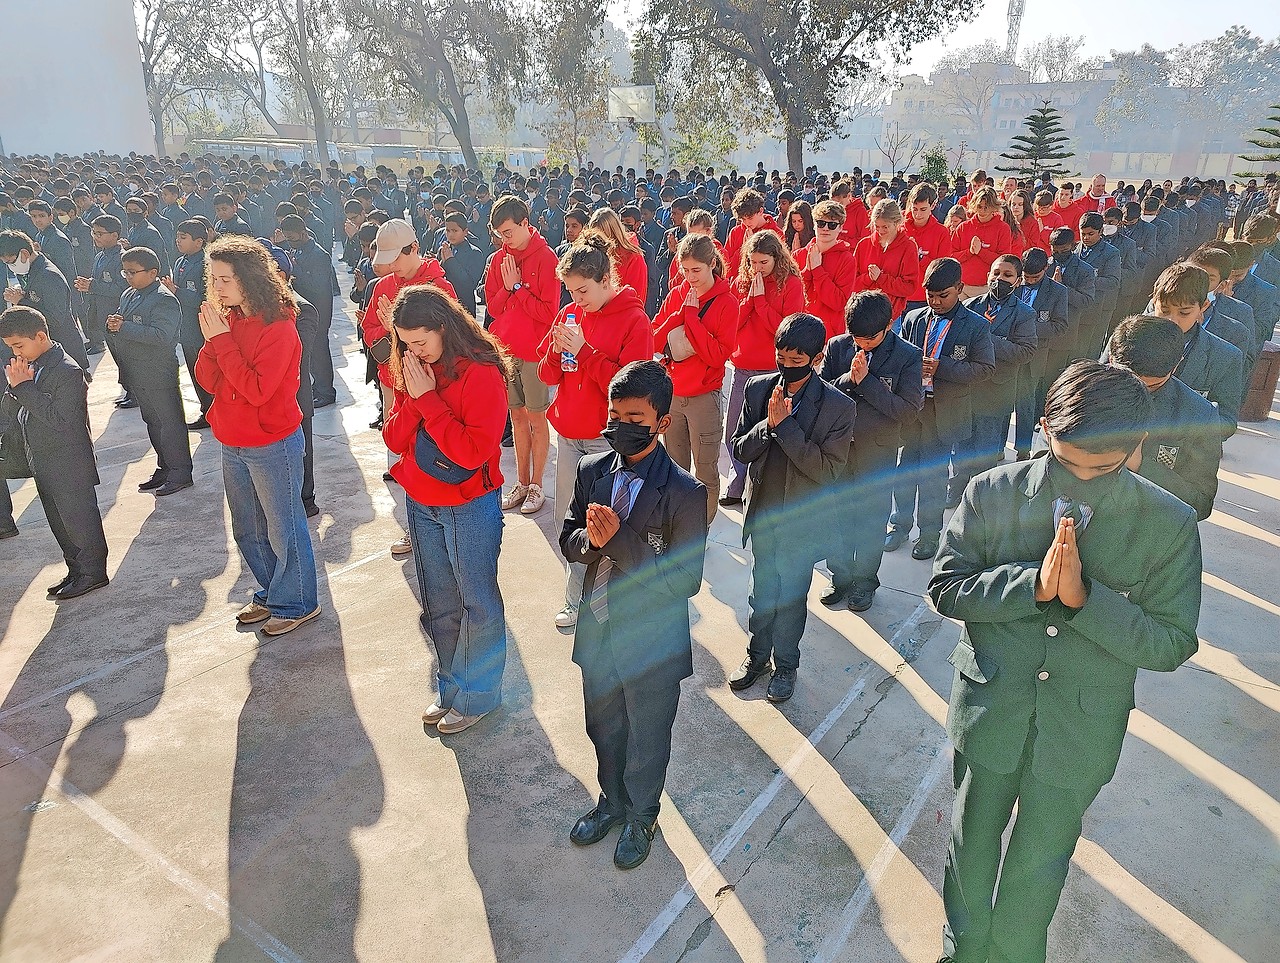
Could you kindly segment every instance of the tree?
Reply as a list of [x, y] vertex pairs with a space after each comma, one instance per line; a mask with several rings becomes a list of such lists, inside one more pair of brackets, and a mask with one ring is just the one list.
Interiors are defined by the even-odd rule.
[[1104, 96], [1096, 113], [1095, 124], [1107, 134], [1115, 134], [1125, 127], [1146, 123], [1148, 116], [1155, 113], [1157, 89], [1169, 86], [1170, 68], [1168, 55], [1145, 43], [1138, 51], [1111, 51], [1110, 59], [1116, 76], [1108, 93]]
[[1101, 57], [1083, 58], [1081, 54], [1086, 37], [1066, 34], [1051, 35], [1024, 48], [1018, 59], [1019, 65], [1029, 72], [1031, 81], [1060, 84], [1090, 80], [1095, 77], [1103, 62]]
[[279, 23], [277, 52], [288, 66], [290, 82], [305, 95], [317, 149], [317, 163], [322, 166], [327, 162], [330, 125], [330, 116], [320, 92], [320, 84], [313, 66], [312, 37], [330, 35], [336, 25], [333, 20], [331, 7], [327, 0], [274, 0], [274, 6], [271, 12]]
[[946, 148], [939, 143], [925, 149], [921, 155], [920, 179], [936, 186], [942, 185], [949, 177], [948, 161]]
[[551, 116], [534, 126], [547, 137], [548, 153], [555, 158], [576, 161], [577, 168], [582, 168], [590, 139], [604, 130], [608, 115], [606, 97], [608, 89], [618, 83], [603, 47], [604, 6], [602, 0], [548, 0], [537, 10], [536, 68]]
[[[1254, 136], [1246, 139], [1248, 143], [1261, 149], [1261, 153], [1241, 155], [1241, 159], [1253, 163], [1280, 165], [1280, 104], [1274, 104], [1269, 108], [1272, 112], [1265, 119], [1264, 124], [1255, 129]], [[1265, 172], [1249, 171], [1234, 175], [1241, 179], [1254, 177], [1261, 178]], [[1276, 126], [1267, 126], [1268, 123]]]
[[1048, 99], [1025, 119], [1026, 133], [1015, 135], [1008, 151], [999, 155], [1011, 164], [1007, 166], [996, 165], [995, 169], [1000, 172], [1020, 174], [1028, 178], [1053, 178], [1069, 174], [1070, 170], [1062, 166], [1062, 162], [1075, 155], [1069, 148], [1070, 139], [1065, 133], [1060, 114]]
[[892, 172], [909, 169], [925, 151], [925, 143], [923, 139], [912, 132], [902, 130], [896, 121], [885, 127], [882, 135], [875, 138], [876, 147], [885, 158], [888, 168]]
[[527, 35], [514, 7], [506, 0], [339, 0], [347, 26], [360, 37], [360, 49], [369, 57], [385, 64], [390, 82], [417, 95], [426, 107], [436, 110], [445, 118], [469, 167], [480, 166], [471, 130], [471, 114], [467, 101], [483, 84], [499, 115], [511, 114], [511, 96], [517, 83], [526, 79], [529, 61]]
[[1265, 103], [1280, 86], [1280, 41], [1265, 41], [1242, 26], [1233, 26], [1218, 37], [1194, 44], [1177, 46], [1168, 52], [1169, 83], [1182, 91], [1182, 109], [1186, 115], [1207, 123], [1213, 130], [1236, 136], [1246, 130], [1259, 102]]
[[1018, 69], [1009, 62], [1007, 49], [993, 40], [950, 52], [939, 60], [930, 78], [938, 100], [938, 110], [952, 117], [954, 133], [966, 135], [980, 141], [988, 128], [997, 85], [1016, 78]]
[[165, 115], [171, 106], [191, 90], [209, 87], [196, 79], [200, 75], [185, 63], [183, 54], [191, 48], [195, 38], [193, 29], [201, 4], [196, 0], [136, 0], [135, 16], [137, 24], [144, 82], [153, 129], [157, 157], [165, 155]]
[[964, 0], [797, 0], [786, 5], [770, 0], [647, 0], [637, 41], [640, 48], [682, 50], [714, 77], [747, 76], [748, 81], [762, 82], [772, 98], [786, 140], [789, 167], [798, 172], [804, 168], [804, 143], [816, 147], [839, 133], [847, 110], [847, 93], [861, 78], [878, 73], [878, 62], [903, 63], [914, 44], [936, 36], [978, 9]]

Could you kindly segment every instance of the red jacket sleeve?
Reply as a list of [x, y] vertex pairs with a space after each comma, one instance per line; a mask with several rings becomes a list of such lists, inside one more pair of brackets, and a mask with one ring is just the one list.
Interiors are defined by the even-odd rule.
[[378, 310], [378, 305], [381, 299], [386, 296], [386, 286], [381, 284], [382, 278], [375, 282], [373, 293], [370, 298], [369, 305], [361, 321], [361, 332], [366, 347], [371, 346], [389, 333], [381, 322]]
[[658, 351], [665, 347], [670, 331], [682, 324], [681, 313], [682, 304], [687, 294], [687, 288], [683, 285], [673, 286], [655, 316], [652, 324], [653, 342]]
[[[558, 385], [562, 382], [564, 373], [561, 366], [562, 359], [560, 353], [554, 349], [549, 328], [539, 345], [538, 353], [539, 359], [537, 372], [540, 380], [548, 386]], [[553, 325], [562, 323], [569, 309], [573, 307], [581, 316], [581, 309], [571, 304], [560, 310], [553, 320]]]
[[[526, 278], [522, 275], [524, 283], [520, 290], [509, 294], [510, 299], [545, 335], [555, 320], [560, 309], [561, 284], [556, 275], [557, 261], [553, 252], [547, 247], [542, 256], [542, 263], [537, 265], [536, 277]], [[498, 287], [502, 287], [499, 273]], [[644, 293], [638, 291], [642, 298]]]
[[626, 331], [622, 333], [618, 357], [613, 358], [590, 345], [585, 345], [578, 354], [579, 372], [596, 382], [607, 397], [609, 383], [622, 367], [634, 361], [652, 359], [654, 352], [652, 331], [648, 319], [639, 312]]
[[679, 323], [684, 325], [686, 335], [697, 356], [713, 369], [724, 367], [736, 344], [737, 302], [727, 290], [715, 298], [702, 317], [698, 317], [699, 307], [684, 306], [679, 313]]

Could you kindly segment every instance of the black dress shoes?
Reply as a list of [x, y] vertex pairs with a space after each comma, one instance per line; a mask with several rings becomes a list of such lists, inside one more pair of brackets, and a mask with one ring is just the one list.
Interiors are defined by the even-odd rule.
[[833, 583], [821, 597], [820, 600], [822, 604], [831, 607], [839, 606], [846, 598], [847, 592]]
[[596, 843], [603, 839], [615, 825], [624, 821], [623, 815], [611, 813], [597, 806], [579, 819], [571, 831], [570, 836], [571, 842], [579, 846], [588, 846]]
[[744, 500], [741, 496], [726, 494], [719, 497], [718, 504], [725, 507], [736, 507], [744, 504]]
[[86, 354], [90, 356], [95, 356], [103, 353], [106, 349], [105, 343], [86, 343]]
[[909, 530], [900, 528], [890, 528], [885, 537], [884, 552], [891, 553], [896, 551], [904, 545], [909, 539]]
[[52, 596], [56, 600], [62, 601], [72, 599], [108, 585], [110, 580], [104, 575], [81, 575], [73, 578], [56, 591]]
[[180, 481], [167, 481], [153, 492], [156, 497], [164, 497], [185, 489], [193, 487], [193, 480], [189, 479]]
[[912, 548], [911, 555], [914, 560], [931, 560], [936, 556], [939, 546], [940, 535], [928, 534], [920, 537]]
[[623, 829], [614, 852], [614, 864], [619, 869], [628, 870], [636, 867], [643, 863], [649, 854], [656, 825], [650, 826], [638, 820], [628, 820]]
[[167, 474], [156, 470], [148, 481], [139, 484], [138, 488], [139, 492], [144, 492], [153, 491], [161, 488], [167, 484]]
[[304, 510], [306, 517], [311, 518], [320, 514], [320, 510], [317, 504], [313, 502], [309, 503], [304, 503]]
[[734, 690], [742, 690], [750, 687], [762, 676], [767, 674], [772, 670], [768, 659], [756, 663], [749, 657], [743, 661], [738, 671], [728, 679], [729, 687]]
[[787, 701], [792, 697], [794, 693], [797, 671], [795, 670], [778, 669], [774, 673], [767, 690], [766, 697], [769, 702], [777, 704]]
[[862, 612], [867, 610], [873, 605], [874, 590], [854, 590], [849, 593], [847, 604], [850, 611], [857, 612]]
[[127, 392], [115, 402], [115, 407], [119, 409], [130, 409], [138, 407], [138, 403], [132, 395]]
[[47, 588], [47, 597], [52, 598], [56, 596], [56, 593], [74, 579], [74, 574], [68, 573], [61, 581]]
[[188, 431], [197, 431], [211, 428], [205, 415], [203, 414], [187, 424]]

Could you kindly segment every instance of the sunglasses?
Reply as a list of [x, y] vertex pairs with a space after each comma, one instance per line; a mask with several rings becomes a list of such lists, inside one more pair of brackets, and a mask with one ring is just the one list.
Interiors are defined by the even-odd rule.
[[841, 228], [843, 223], [838, 221], [816, 220], [814, 221], [816, 228], [835, 230]]

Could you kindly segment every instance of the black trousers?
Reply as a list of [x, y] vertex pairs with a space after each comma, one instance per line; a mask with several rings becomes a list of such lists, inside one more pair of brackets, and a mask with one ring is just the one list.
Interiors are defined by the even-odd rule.
[[335, 376], [329, 341], [329, 335], [333, 317], [333, 299], [331, 295], [314, 302], [319, 316], [319, 326], [310, 346], [309, 363], [313, 395], [318, 401], [331, 401], [336, 397]]
[[[946, 920], [943, 929], [944, 952], [960, 963], [1046, 963], [1047, 929], [1056, 909], [1082, 827], [1083, 814], [1101, 789], [1056, 787], [1036, 778], [1030, 770], [1036, 730], [1033, 723], [1017, 769], [1007, 775], [983, 768], [957, 752], [954, 761], [955, 800], [943, 891]], [[1007, 849], [1001, 861], [1002, 836], [1017, 802], [1018, 812]]]
[[146, 426], [151, 443], [157, 454], [158, 469], [168, 481], [181, 482], [192, 478], [192, 460], [190, 442], [176, 377], [171, 384], [160, 386], [127, 385], [135, 399]]
[[61, 549], [71, 575], [106, 576], [107, 547], [97, 500], [95, 486], [59, 475], [47, 478], [43, 472], [37, 472], [35, 479], [36, 488], [50, 527]]
[[775, 670], [797, 670], [800, 659], [799, 644], [807, 621], [807, 595], [813, 576], [813, 566], [823, 551], [806, 544], [783, 526], [761, 524], [750, 534], [753, 558], [748, 603], [748, 656], [755, 662], [762, 662], [772, 657]]
[[[601, 796], [598, 804], [603, 810], [652, 825], [657, 819], [671, 751], [672, 730], [680, 694], [678, 673], [660, 670], [623, 681], [606, 655], [600, 663], [582, 666], [586, 730], [596, 752]], [[580, 619], [594, 619], [586, 605], [582, 607]], [[600, 631], [608, 632], [607, 622]]]
[[882, 561], [887, 524], [892, 505], [892, 492], [897, 460], [897, 449], [867, 443], [854, 445], [850, 463], [850, 477], [846, 483], [846, 494], [840, 500], [846, 520], [836, 528], [833, 547], [828, 555], [828, 564], [833, 576], [833, 584], [842, 591], [874, 591], [879, 587], [878, 570]]
[[199, 320], [197, 315], [195, 318], [183, 318], [180, 335], [180, 342], [187, 370], [199, 402], [202, 415], [207, 414], [213, 399], [211, 394], [201, 386], [196, 377], [196, 366], [198, 355], [205, 342], [203, 334], [199, 326]]
[[309, 507], [315, 504], [314, 468], [313, 416], [310, 412], [310, 404], [304, 410], [302, 426], [304, 437], [304, 451], [303, 462], [304, 472], [301, 492], [301, 496], [304, 507]]

